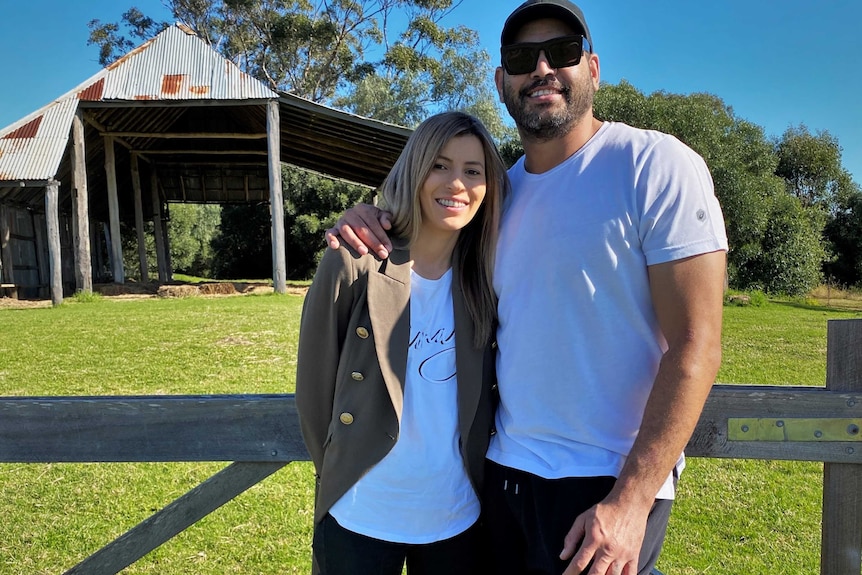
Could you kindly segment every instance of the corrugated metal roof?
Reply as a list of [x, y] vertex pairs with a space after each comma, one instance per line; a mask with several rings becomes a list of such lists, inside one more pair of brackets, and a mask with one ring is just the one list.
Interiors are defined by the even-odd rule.
[[[267, 162], [267, 102], [278, 99], [280, 114], [280, 161], [323, 174], [375, 187], [382, 182], [411, 133], [409, 129], [335, 110], [290, 94], [276, 93], [241, 71], [182, 26], [171, 27], [45, 107], [0, 131], [0, 202], [42, 211], [44, 207], [43, 185], [52, 178], [60, 182], [60, 209], [71, 210], [73, 183], [70, 134], [72, 118], [79, 109], [83, 114], [91, 218], [107, 218], [107, 181], [104, 167], [106, 136], [113, 136], [121, 218], [134, 217], [131, 195], [131, 155], [141, 158], [141, 179], [148, 194], [151, 176], [157, 173], [162, 201], [225, 202], [267, 201], [269, 196]], [[152, 202], [146, 201], [143, 210], [150, 211]]]
[[278, 98], [278, 94], [241, 70], [214, 50], [188, 28], [177, 25], [172, 26], [46, 106], [0, 131], [0, 181], [27, 180], [45, 180], [56, 176], [70, 133], [71, 122], [80, 101], [93, 102], [117, 101], [226, 100], [253, 100]]
[[46, 180], [52, 178], [56, 173], [68, 142], [71, 124], [77, 105], [77, 101], [67, 98], [53, 102], [0, 131], [0, 180]]
[[172, 25], [152, 40], [122, 58], [104, 70], [104, 86], [99, 97], [87, 97], [81, 99], [94, 100], [188, 100], [205, 99], [228, 100], [271, 99], [279, 96], [258, 80], [243, 72], [235, 65], [213, 49], [189, 29]]

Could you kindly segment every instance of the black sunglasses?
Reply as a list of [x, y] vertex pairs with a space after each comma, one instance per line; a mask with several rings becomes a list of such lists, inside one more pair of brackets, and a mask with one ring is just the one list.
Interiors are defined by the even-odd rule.
[[508, 74], [513, 75], [527, 74], [535, 70], [540, 52], [544, 52], [549, 65], [553, 68], [563, 68], [577, 65], [584, 51], [591, 52], [591, 47], [589, 41], [581, 35], [571, 35], [537, 43], [518, 43], [502, 47], [501, 52], [502, 65]]

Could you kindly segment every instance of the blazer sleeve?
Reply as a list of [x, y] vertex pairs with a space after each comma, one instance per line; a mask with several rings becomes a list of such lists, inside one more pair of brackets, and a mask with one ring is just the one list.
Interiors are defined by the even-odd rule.
[[304, 441], [317, 471], [321, 469], [332, 416], [332, 410], [341, 351], [346, 337], [346, 328], [350, 318], [354, 297], [353, 288], [356, 278], [354, 259], [345, 248], [335, 251], [327, 249], [320, 263], [311, 286], [305, 297], [301, 319], [297, 360], [296, 385], [296, 403]]

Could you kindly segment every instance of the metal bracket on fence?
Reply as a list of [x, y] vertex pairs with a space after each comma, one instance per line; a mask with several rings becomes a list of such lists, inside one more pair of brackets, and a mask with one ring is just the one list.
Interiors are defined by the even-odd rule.
[[787, 442], [835, 442], [862, 441], [862, 434], [860, 430], [862, 426], [862, 419], [852, 418], [728, 418], [728, 439], [732, 441], [764, 441]]

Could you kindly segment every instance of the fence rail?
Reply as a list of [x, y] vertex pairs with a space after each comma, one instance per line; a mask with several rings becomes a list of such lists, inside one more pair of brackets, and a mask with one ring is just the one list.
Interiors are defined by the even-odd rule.
[[[293, 395], [225, 395], [217, 396], [0, 397], [0, 463], [232, 461], [229, 466], [66, 572], [66, 574], [113, 575], [290, 462], [309, 460], [302, 442]], [[859, 575], [862, 564], [862, 343], [862, 320], [835, 320], [828, 323], [827, 376], [826, 388], [735, 385], [715, 385], [685, 453], [695, 457], [824, 461], [821, 561], [821, 575]]]

